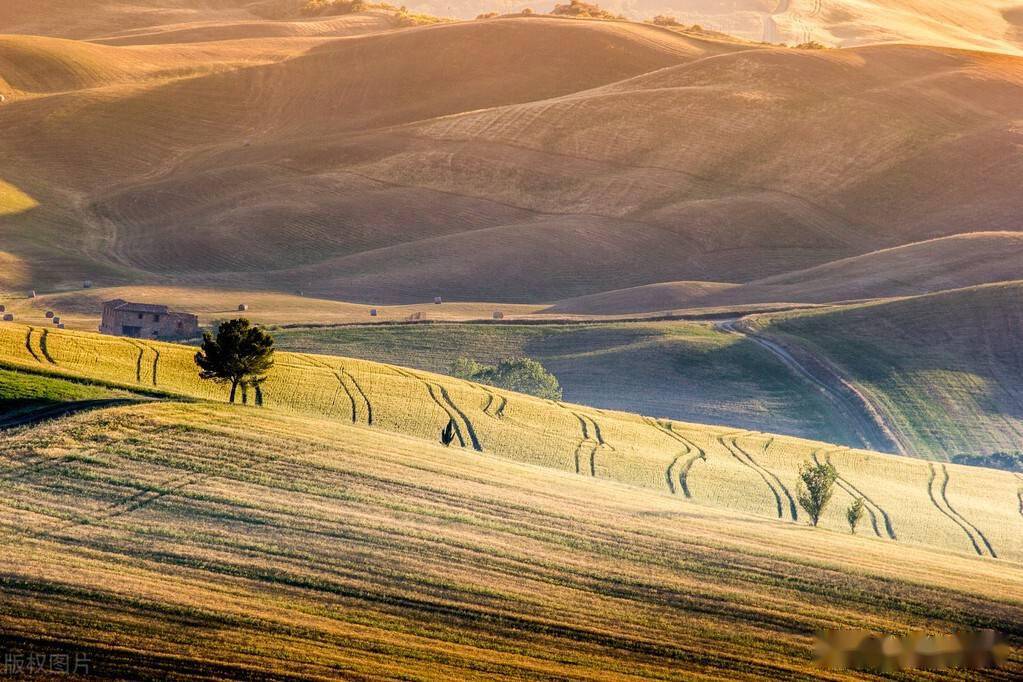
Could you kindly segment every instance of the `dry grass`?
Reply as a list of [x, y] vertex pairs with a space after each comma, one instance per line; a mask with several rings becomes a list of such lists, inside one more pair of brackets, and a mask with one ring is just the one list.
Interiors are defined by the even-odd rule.
[[[268, 412], [312, 415], [437, 442], [441, 429], [453, 418], [458, 428], [458, 443], [465, 451], [495, 454], [508, 459], [617, 482], [694, 500], [712, 506], [790, 521], [805, 520], [792, 501], [799, 464], [815, 456], [830, 456], [841, 473], [888, 514], [898, 540], [970, 554], [993, 555], [1009, 560], [1023, 558], [1023, 536], [1019, 532], [1017, 481], [1011, 474], [947, 465], [946, 498], [937, 495], [927, 462], [855, 450], [839, 450], [823, 443], [671, 421], [660, 422], [633, 414], [544, 401], [434, 374], [349, 358], [281, 353], [263, 389]], [[0, 360], [8, 366], [43, 373], [92, 378], [116, 385], [219, 401], [226, 400], [227, 388], [199, 380], [192, 359], [194, 348], [66, 331], [45, 330], [9, 324], [0, 326]], [[842, 531], [845, 522], [837, 511], [822, 521], [824, 527]], [[959, 518], [947, 513], [947, 504], [959, 509]], [[890, 533], [877, 534], [887, 543], [893, 540]], [[978, 541], [982, 535], [994, 551]]]
[[27, 37], [12, 38], [11, 100], [0, 107], [0, 141], [9, 156], [2, 179], [40, 204], [34, 209], [0, 217], [0, 249], [32, 265], [4, 286], [51, 291], [87, 278], [109, 284], [142, 283], [273, 291], [382, 303], [411, 303], [439, 294], [449, 299], [539, 303], [663, 281], [748, 282], [883, 248], [971, 230], [1017, 229], [1020, 171], [1015, 149], [1023, 68], [1016, 57], [897, 46], [817, 51], [758, 49], [628, 23], [519, 18], [337, 37], [314, 32], [307, 36], [186, 42], [115, 46]]
[[[5, 485], [0, 522], [6, 529], [0, 568], [5, 576], [0, 611], [5, 649], [86, 651], [94, 674], [132, 678], [160, 677], [165, 669], [186, 677], [485, 679], [854, 679], [837, 673], [823, 675], [811, 666], [811, 635], [818, 628], [845, 626], [900, 633], [916, 630], [948, 631], [955, 627], [996, 627], [1018, 643], [1023, 616], [1023, 575], [1018, 566], [727, 513], [610, 481], [596, 480], [332, 420], [225, 406], [164, 403], [81, 416], [5, 438], [0, 459]], [[1008, 679], [1023, 672], [1018, 654], [999, 678]]]
[[799, 348], [803, 347], [831, 361], [881, 409], [911, 451], [921, 456], [945, 459], [956, 454], [988, 454], [997, 450], [1016, 451], [1023, 442], [1023, 409], [1019, 399], [1020, 331], [1023, 326], [1023, 313], [1020, 306], [1022, 285], [1015, 282], [974, 287], [896, 301], [840, 307], [825, 311], [782, 314], [757, 318], [757, 326]]

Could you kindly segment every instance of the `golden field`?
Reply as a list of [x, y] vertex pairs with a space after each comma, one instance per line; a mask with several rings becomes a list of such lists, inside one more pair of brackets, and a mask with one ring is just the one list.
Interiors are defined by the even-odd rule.
[[[884, 541], [924, 545], [962, 553], [1016, 560], [1023, 556], [1019, 492], [1022, 481], [1011, 473], [879, 454], [793, 438], [727, 428], [696, 425], [537, 399], [430, 373], [355, 359], [282, 352], [262, 391], [267, 411], [313, 416], [434, 441], [450, 419], [457, 424], [457, 443], [467, 451], [491, 454], [520, 462], [635, 486], [710, 506], [793, 522], [806, 520], [794, 500], [798, 465], [814, 458], [832, 460], [848, 487], [839, 492], [821, 526], [837, 531], [845, 530], [844, 509], [856, 495], [867, 500], [870, 520], [861, 531]], [[193, 347], [7, 324], [0, 326], [0, 361], [9, 368], [102, 381], [108, 385], [221, 402], [227, 399], [227, 388], [197, 378]]]

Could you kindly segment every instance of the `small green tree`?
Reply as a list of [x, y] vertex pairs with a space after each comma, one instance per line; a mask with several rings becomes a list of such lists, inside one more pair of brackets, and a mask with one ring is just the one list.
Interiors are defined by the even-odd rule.
[[850, 527], [851, 534], [855, 534], [857, 525], [862, 518], [864, 513], [864, 499], [857, 497], [850, 505], [846, 511], [846, 517]]
[[832, 497], [833, 487], [838, 475], [837, 471], [831, 462], [821, 463], [812, 463], [808, 461], [801, 464], [799, 470], [800, 480], [797, 490], [797, 496], [800, 506], [806, 511], [810, 518], [811, 525], [817, 526], [821, 515]]
[[230, 402], [234, 404], [238, 387], [242, 385], [244, 398], [247, 403], [247, 386], [255, 387], [257, 404], [262, 405], [263, 395], [261, 386], [274, 363], [273, 337], [260, 327], [254, 326], [246, 319], [234, 319], [220, 324], [215, 336], [209, 332], [204, 333], [201, 349], [195, 356], [195, 361], [200, 369], [200, 378], [230, 385]]

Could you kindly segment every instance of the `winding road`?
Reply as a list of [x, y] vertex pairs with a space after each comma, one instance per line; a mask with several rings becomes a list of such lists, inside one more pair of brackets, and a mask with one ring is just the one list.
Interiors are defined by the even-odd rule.
[[880, 451], [908, 455], [907, 450], [895, 434], [894, 428], [865, 394], [831, 368], [830, 364], [821, 360], [810, 366], [796, 358], [788, 349], [771, 339], [743, 328], [737, 318], [717, 323], [716, 327], [723, 332], [742, 336], [773, 354], [795, 374], [814, 386], [832, 403], [861, 440], [864, 447]]

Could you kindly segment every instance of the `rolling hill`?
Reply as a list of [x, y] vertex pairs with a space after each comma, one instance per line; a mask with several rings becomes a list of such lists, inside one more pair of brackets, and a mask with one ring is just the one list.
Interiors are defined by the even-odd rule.
[[[817, 457], [832, 460], [849, 486], [845, 493], [866, 496], [879, 523], [870, 530], [876, 537], [991, 557], [1023, 557], [1023, 537], [1017, 532], [1019, 479], [1011, 473], [898, 457], [730, 427], [703, 426], [543, 400], [398, 366], [330, 356], [280, 353], [259, 398], [267, 411], [312, 416], [435, 441], [448, 421], [455, 422], [458, 447], [471, 454], [488, 453], [519, 462], [622, 483], [715, 507], [791, 522], [806, 519], [793, 498], [799, 464]], [[0, 361], [6, 369], [35, 372], [44, 376], [99, 380], [106, 385], [219, 402], [226, 400], [226, 387], [199, 380], [193, 361], [193, 347], [7, 324], [0, 326]], [[845, 526], [842, 508], [851, 499], [835, 505], [821, 521], [823, 527], [841, 531]]]
[[[4, 433], [0, 454], [0, 521], [5, 531], [2, 643], [7, 651], [85, 652], [95, 676], [141, 678], [165, 675], [307, 679], [385, 675], [445, 679], [587, 678], [820, 679], [812, 660], [811, 633], [834, 626], [892, 632], [993, 626], [1015, 647], [1023, 634], [1023, 542], [1018, 532], [1020, 480], [1007, 472], [931, 463], [764, 434], [674, 422], [549, 402], [404, 368], [337, 357], [282, 353], [266, 387], [264, 409], [225, 405], [223, 390], [196, 382], [188, 347], [5, 324], [0, 327], [0, 386], [76, 400], [82, 391], [161, 391], [161, 401], [99, 410]], [[842, 477], [820, 529], [809, 529], [791, 498], [796, 464], [812, 458], [834, 461]], [[843, 507], [854, 495], [866, 498], [868, 513], [856, 537], [844, 529]], [[436, 431], [450, 418], [460, 425], [461, 448], [436, 445]], [[1012, 679], [1023, 662], [1011, 649], [1006, 667], [982, 679]], [[860, 675], [827, 673], [828, 679], [861, 679]]]
[[1017, 282], [967, 288], [883, 303], [871, 303], [805, 313], [789, 313], [751, 318], [750, 327], [782, 342], [791, 350], [823, 359], [859, 389], [893, 429], [907, 451], [941, 460], [957, 454], [989, 454], [996, 451], [1017, 451], [1023, 444], [1019, 377], [1022, 365], [1019, 357], [1023, 287]]
[[[1, 642], [8, 652], [56, 651], [87, 656], [90, 675], [111, 678], [315, 679], [405, 677], [428, 680], [573, 679], [854, 680], [864, 676], [814, 668], [812, 634], [822, 628], [851, 627], [898, 633], [990, 627], [1003, 631], [1014, 648], [1023, 636], [1023, 574], [1016, 564], [905, 544], [769, 521], [681, 502], [667, 495], [439, 445], [342, 421], [210, 404], [170, 403], [99, 411], [5, 436], [0, 465], [6, 491], [0, 503], [0, 523], [5, 527]], [[960, 674], [961, 678], [1010, 680], [1023, 669], [1017, 649], [1002, 670]]]
[[[885, 42], [914, 43], [1020, 54], [1023, 49], [1023, 7], [1015, 0], [732, 0], [725, 2], [718, 0], [604, 0], [599, 6], [634, 20], [648, 20], [658, 15], [669, 16], [686, 25], [693, 24], [750, 40], [794, 45], [814, 41], [828, 45], [845, 47]], [[519, 12], [525, 6], [539, 12], [549, 12], [556, 2], [516, 2], [512, 0], [457, 0], [450, 2], [435, 0], [417, 0], [412, 6], [424, 11], [469, 19], [487, 11]]]
[[[42, 74], [20, 67], [0, 113], [0, 139], [9, 157], [2, 180], [33, 203], [0, 215], [0, 254], [20, 267], [0, 274], [7, 290], [66, 288], [85, 278], [112, 284], [162, 284], [306, 292], [319, 297], [378, 303], [414, 303], [438, 294], [450, 299], [536, 303], [661, 282], [684, 281], [746, 283], [884, 249], [969, 231], [1018, 229], [1020, 162], [1015, 150], [1023, 110], [1023, 65], [1014, 57], [933, 48], [894, 46], [833, 50], [763, 49], [629, 23], [512, 18], [339, 37], [324, 36], [125, 46], [85, 44], [80, 58], [58, 41], [35, 39], [33, 63], [50, 64]], [[238, 60], [264, 42], [260, 53], [244, 66]], [[212, 70], [206, 56], [223, 60]]]
[[707, 282], [665, 282], [564, 300], [544, 309], [545, 313], [600, 315], [638, 313], [707, 307], [742, 306], [763, 303], [828, 303], [910, 296], [1017, 279], [1023, 270], [1023, 232], [991, 232], [987, 233], [966, 233], [877, 251], [739, 285]]

